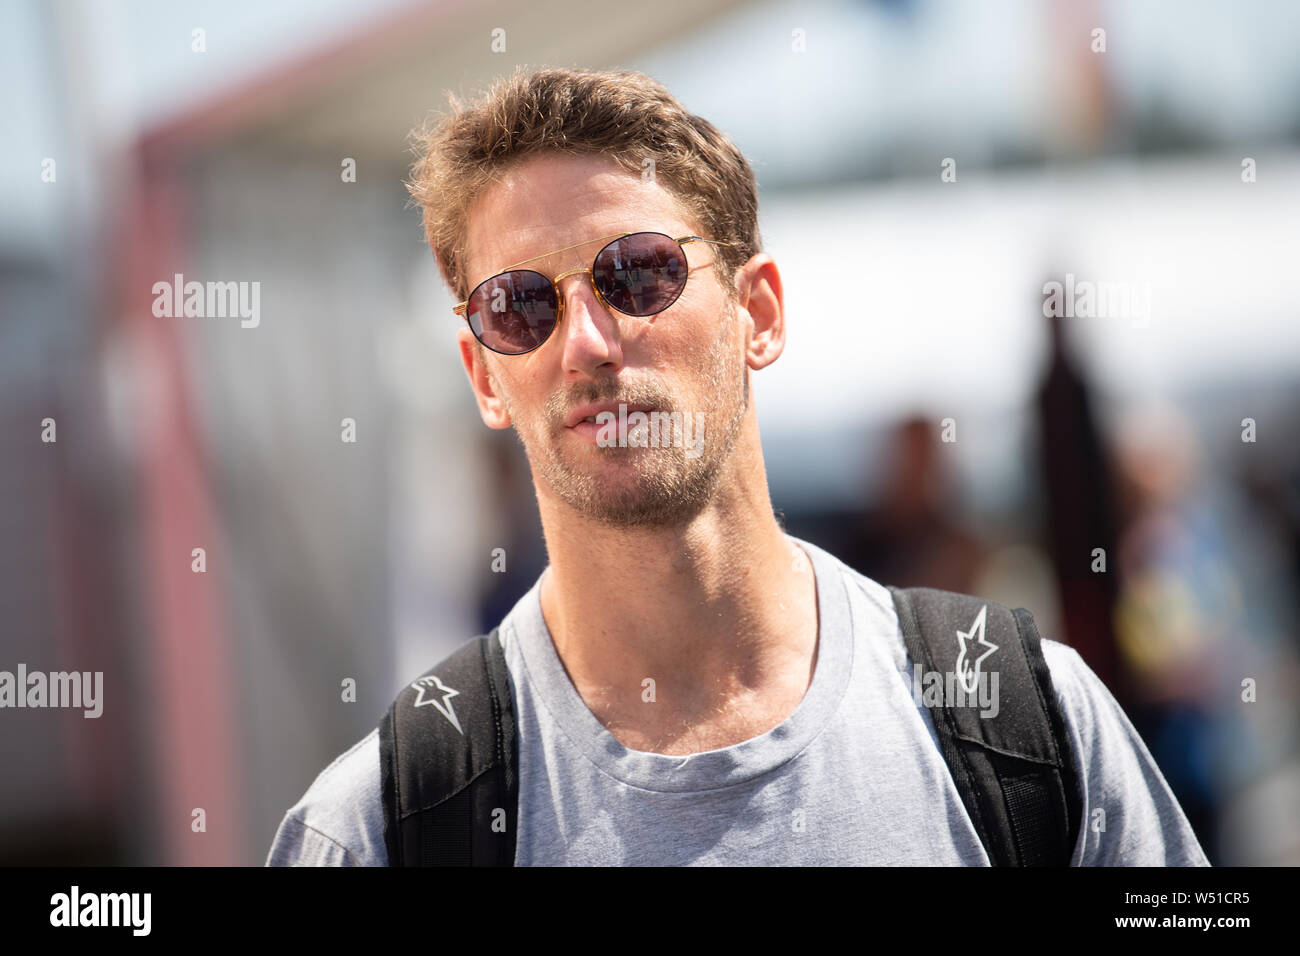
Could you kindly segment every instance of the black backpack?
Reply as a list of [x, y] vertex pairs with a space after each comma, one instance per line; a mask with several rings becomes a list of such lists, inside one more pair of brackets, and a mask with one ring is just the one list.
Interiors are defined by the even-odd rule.
[[[1064, 866], [1070, 863], [1079, 831], [1081, 798], [1066, 730], [1031, 614], [970, 596], [924, 588], [890, 588], [910, 658], [926, 675], [948, 675], [946, 686], [979, 685], [980, 662], [997, 651], [997, 714], [989, 717], [970, 701], [921, 699], [931, 714], [943, 757], [993, 866]], [[390, 866], [512, 866], [515, 858], [518, 799], [518, 754], [514, 705], [498, 628], [472, 639], [400, 693], [379, 725], [385, 842]]]

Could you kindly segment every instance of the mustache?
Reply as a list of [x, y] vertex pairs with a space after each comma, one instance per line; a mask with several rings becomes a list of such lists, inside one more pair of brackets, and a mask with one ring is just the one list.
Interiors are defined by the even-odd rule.
[[570, 411], [583, 404], [603, 402], [624, 403], [629, 405], [640, 404], [662, 409], [673, 407], [671, 396], [654, 384], [647, 382], [621, 382], [610, 379], [600, 383], [584, 383], [565, 392], [557, 392], [549, 398], [546, 404], [546, 416], [552, 427], [558, 429], [563, 427]]

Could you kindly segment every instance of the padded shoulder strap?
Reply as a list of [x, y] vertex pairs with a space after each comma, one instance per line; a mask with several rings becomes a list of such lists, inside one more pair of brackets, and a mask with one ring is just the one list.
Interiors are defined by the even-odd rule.
[[385, 841], [390, 866], [513, 866], [515, 850], [518, 797], [516, 731], [513, 697], [498, 630], [471, 640], [401, 691], [380, 724], [380, 750]]
[[994, 866], [1036, 866], [1069, 865], [1079, 832], [1081, 798], [1065, 726], [1031, 614], [1023, 609], [1012, 610], [980, 598], [927, 588], [891, 589], [913, 668], [913, 686], [931, 714], [943, 754], [962, 799]]

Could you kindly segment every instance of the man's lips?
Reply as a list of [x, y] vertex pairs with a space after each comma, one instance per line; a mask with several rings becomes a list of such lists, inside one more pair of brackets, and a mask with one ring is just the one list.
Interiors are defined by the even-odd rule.
[[589, 417], [595, 422], [596, 416], [604, 412], [609, 412], [618, 417], [621, 403], [625, 405], [627, 414], [635, 411], [648, 412], [653, 411], [653, 406], [634, 403], [622, 403], [616, 401], [612, 402], [593, 403], [580, 406], [571, 411], [566, 419], [565, 427], [572, 428]]

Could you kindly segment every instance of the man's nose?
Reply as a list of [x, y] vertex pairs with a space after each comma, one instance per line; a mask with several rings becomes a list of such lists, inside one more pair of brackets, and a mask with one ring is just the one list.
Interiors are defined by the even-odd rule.
[[590, 375], [598, 368], [607, 364], [622, 365], [620, 334], [616, 313], [606, 307], [597, 294], [589, 270], [570, 272], [558, 280], [557, 285], [564, 298], [563, 337], [564, 348], [563, 361], [566, 371], [575, 370]]

